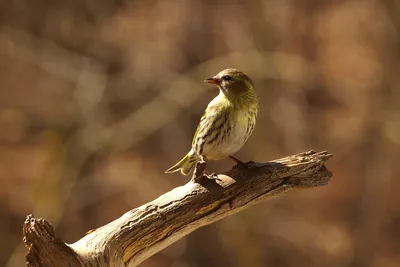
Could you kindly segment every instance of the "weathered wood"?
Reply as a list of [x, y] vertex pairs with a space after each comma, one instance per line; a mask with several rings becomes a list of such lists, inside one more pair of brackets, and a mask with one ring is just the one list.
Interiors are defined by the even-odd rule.
[[332, 176], [323, 163], [332, 156], [326, 152], [319, 152], [310, 151], [265, 163], [248, 163], [244, 166], [237, 166], [223, 174], [218, 175], [218, 179], [213, 180], [202, 177], [203, 164], [198, 164], [191, 181], [166, 193], [153, 201], [127, 212], [123, 216], [104, 226], [94, 230], [73, 244], [65, 244], [55, 235], [55, 231], [49, 223], [42, 219], [36, 219], [29, 215], [26, 220], [23, 229], [24, 239], [28, 252], [26, 258], [28, 266], [135, 266], [172, 243], [197, 229], [240, 211], [271, 197], [277, 196], [294, 189], [301, 189], [326, 185]]

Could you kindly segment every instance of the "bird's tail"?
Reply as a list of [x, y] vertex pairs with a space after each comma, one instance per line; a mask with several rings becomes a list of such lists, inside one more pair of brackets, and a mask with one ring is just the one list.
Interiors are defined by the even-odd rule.
[[194, 166], [199, 160], [200, 162], [200, 158], [197, 154], [191, 152], [191, 151], [183, 157], [180, 161], [173, 166], [164, 172], [167, 173], [171, 173], [176, 172], [180, 170], [183, 175], [188, 175]]

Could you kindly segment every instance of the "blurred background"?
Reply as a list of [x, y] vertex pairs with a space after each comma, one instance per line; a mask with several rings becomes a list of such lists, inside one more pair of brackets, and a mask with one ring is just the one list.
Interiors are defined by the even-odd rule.
[[[135, 1], [112, 0], [94, 1], [0, 0], [0, 184], [0, 267], [24, 266], [25, 249], [21, 241], [23, 223], [27, 214], [48, 219], [65, 242], [74, 243], [87, 231], [110, 222], [129, 210], [152, 200], [167, 191], [186, 182], [190, 179], [179, 174], [165, 175], [164, 171], [178, 160], [189, 150], [193, 134], [206, 105], [218, 91], [202, 81], [225, 68], [235, 67], [244, 71], [253, 79], [261, 101], [258, 122], [253, 135], [237, 156], [243, 160], [266, 161], [309, 150], [327, 150], [335, 155], [326, 165], [334, 174], [329, 186], [294, 193], [269, 201], [194, 232], [141, 264], [142, 267], [162, 266], [181, 267], [211, 266], [298, 267], [309, 266], [400, 267], [400, 166], [400, 63], [399, 58], [400, 2], [396, 0], [301, 0], [242, 0], [222, 1], [200, 0], [185, 1], [161, 0]], [[231, 160], [210, 163], [210, 169], [217, 172], [232, 168]]]

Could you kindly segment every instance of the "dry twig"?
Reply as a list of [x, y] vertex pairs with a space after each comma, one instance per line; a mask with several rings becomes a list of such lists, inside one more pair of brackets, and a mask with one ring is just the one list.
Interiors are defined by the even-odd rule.
[[203, 164], [198, 164], [191, 181], [166, 193], [155, 200], [142, 206], [127, 212], [121, 217], [110, 223], [91, 232], [78, 241], [72, 244], [66, 244], [57, 237], [53, 228], [45, 219], [36, 219], [29, 215], [26, 220], [23, 227], [24, 241], [28, 251], [26, 258], [28, 266], [136, 266], [143, 261], [164, 248], [193, 231], [244, 209], [266, 199], [277, 196], [294, 189], [300, 189], [326, 185], [332, 175], [324, 166], [324, 162], [332, 156], [326, 152], [319, 152], [310, 151], [265, 163], [258, 163], [250, 162], [245, 166], [237, 166], [223, 174], [218, 175], [218, 179], [212, 180], [202, 177]]

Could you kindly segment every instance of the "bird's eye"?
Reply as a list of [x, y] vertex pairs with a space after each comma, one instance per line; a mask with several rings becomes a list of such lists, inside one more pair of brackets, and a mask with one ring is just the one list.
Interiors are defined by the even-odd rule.
[[226, 75], [222, 77], [223, 80], [228, 81], [232, 80], [232, 77], [228, 75]]

